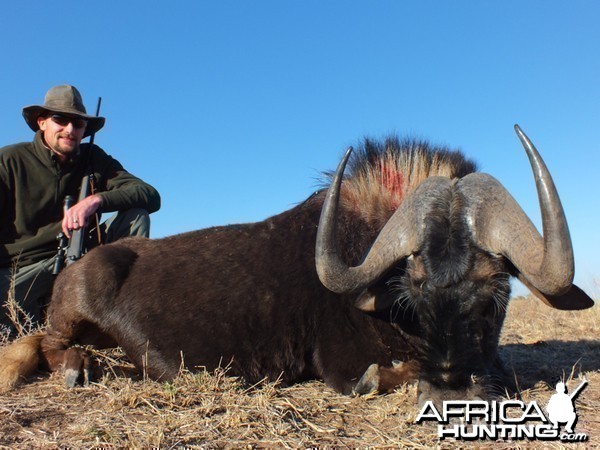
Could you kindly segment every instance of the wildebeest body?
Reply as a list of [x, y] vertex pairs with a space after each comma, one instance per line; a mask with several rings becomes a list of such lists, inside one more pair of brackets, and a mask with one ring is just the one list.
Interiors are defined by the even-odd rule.
[[[314, 245], [323, 194], [319, 193], [291, 210], [260, 223], [211, 228], [153, 241], [134, 237], [96, 249], [75, 265], [68, 268], [57, 281], [49, 313], [50, 330], [47, 341], [58, 345], [57, 337], [66, 336], [64, 347], [81, 338], [70, 332], [73, 323], [86, 330], [91, 322], [122, 346], [137, 367], [156, 379], [169, 379], [176, 375], [182, 364], [190, 368], [201, 366], [211, 369], [221, 366], [231, 366], [231, 372], [254, 382], [266, 377], [273, 380], [280, 377], [286, 383], [318, 376], [340, 391], [348, 393], [370, 364], [391, 365], [392, 360], [406, 360], [413, 351], [403, 332], [386, 321], [371, 317], [353, 306], [350, 296], [340, 296], [325, 289], [318, 279], [314, 265]], [[362, 233], [350, 236], [339, 244], [354, 254], [347, 255], [349, 262], [357, 262], [377, 233], [355, 215], [347, 214], [343, 225], [350, 230], [360, 228]], [[73, 319], [73, 308], [79, 313]]]
[[420, 142], [391, 139], [381, 143], [367, 140], [351, 162], [350, 176], [343, 177], [349, 152], [334, 175], [329, 190], [320, 191], [296, 207], [259, 223], [212, 228], [156, 240], [126, 239], [93, 250], [58, 276], [49, 311], [47, 334], [41, 342], [43, 360], [52, 371], [64, 364], [68, 386], [89, 372], [89, 356], [70, 345], [77, 343], [120, 345], [138, 368], [155, 379], [170, 379], [182, 368], [230, 366], [231, 372], [251, 382], [279, 378], [288, 383], [318, 376], [340, 392], [386, 390], [418, 377], [420, 398], [476, 398], [504, 385], [504, 371], [496, 350], [510, 292], [509, 276], [517, 276], [545, 303], [559, 309], [584, 309], [594, 302], [573, 284], [573, 254], [564, 213], [550, 175], [537, 151], [517, 126], [532, 167], [540, 201], [544, 231], [543, 238], [508, 192], [492, 176], [475, 172], [475, 165], [461, 154]]

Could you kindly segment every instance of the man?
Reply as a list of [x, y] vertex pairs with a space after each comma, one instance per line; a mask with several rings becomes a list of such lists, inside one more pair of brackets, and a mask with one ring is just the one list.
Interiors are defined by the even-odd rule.
[[[95, 213], [119, 211], [98, 227], [103, 242], [110, 242], [125, 236], [149, 236], [149, 214], [160, 209], [160, 196], [154, 188], [127, 172], [120, 163], [95, 145], [81, 144], [82, 139], [95, 133], [104, 126], [105, 118], [88, 115], [79, 92], [74, 86], [62, 85], [51, 88], [47, 93], [44, 104], [25, 107], [22, 112], [26, 122], [35, 133], [34, 141], [0, 148], [0, 302], [0, 327], [12, 327], [5, 302], [10, 294], [35, 323], [42, 320], [44, 309], [48, 302], [54, 278], [51, 274], [58, 247], [57, 235], [62, 231], [69, 238], [73, 231], [87, 226], [94, 227]], [[86, 174], [93, 174], [94, 183], [91, 195], [64, 212], [63, 203], [66, 196], [70, 195], [77, 199], [82, 179]]]

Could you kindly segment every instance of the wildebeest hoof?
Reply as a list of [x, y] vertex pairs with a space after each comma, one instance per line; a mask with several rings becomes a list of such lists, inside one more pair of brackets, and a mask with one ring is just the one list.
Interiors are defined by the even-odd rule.
[[389, 393], [402, 384], [416, 380], [419, 372], [419, 364], [415, 361], [402, 361], [394, 360], [391, 367], [380, 366], [376, 364], [372, 364], [365, 372], [357, 384], [354, 390], [357, 394], [367, 394], [375, 392], [382, 393]]
[[65, 386], [68, 388], [73, 388], [76, 386], [80, 375], [78, 371], [74, 369], [66, 369], [64, 374]]
[[379, 376], [379, 368], [378, 364], [371, 364], [358, 382], [354, 389], [355, 393], [359, 395], [364, 395], [377, 392], [378, 390], [380, 377]]
[[88, 353], [84, 349], [78, 348], [70, 348], [65, 351], [64, 362], [64, 372], [65, 386], [68, 388], [73, 388], [80, 383], [84, 386], [88, 386], [92, 376], [91, 370], [92, 368], [91, 359]]

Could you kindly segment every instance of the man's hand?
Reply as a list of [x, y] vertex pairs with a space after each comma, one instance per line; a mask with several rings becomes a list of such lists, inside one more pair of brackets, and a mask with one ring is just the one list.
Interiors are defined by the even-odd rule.
[[96, 194], [94, 195], [90, 195], [67, 210], [62, 222], [62, 230], [68, 238], [71, 238], [71, 231], [78, 230], [88, 225], [91, 216], [98, 210], [102, 203], [102, 198]]

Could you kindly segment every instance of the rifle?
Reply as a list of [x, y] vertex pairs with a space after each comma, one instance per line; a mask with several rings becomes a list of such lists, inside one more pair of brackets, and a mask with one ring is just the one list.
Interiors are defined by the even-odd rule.
[[[58, 234], [57, 239], [59, 242], [57, 253], [52, 272], [52, 275], [57, 275], [63, 267], [66, 253], [67, 249], [68, 249], [69, 241], [65, 234], [62, 231]], [[73, 204], [74, 197], [70, 195], [66, 195], [64, 202], [63, 210], [66, 214], [66, 212]]]
[[[87, 229], [87, 227], [83, 227], [72, 232], [66, 252], [66, 264], [69, 265], [77, 260], [83, 255], [84, 233]], [[90, 187], [90, 179], [91, 175], [85, 175], [82, 180], [78, 199], [78, 203], [83, 200], [89, 195]]]
[[569, 396], [572, 401], [583, 389], [588, 383], [587, 379], [584, 377], [582, 382]]
[[[84, 239], [87, 226], [72, 232], [69, 241], [62, 231], [57, 237], [59, 244], [56, 258], [52, 273], [54, 275], [58, 275], [65, 262], [69, 265], [82, 257], [84, 252]], [[95, 133], [90, 134], [89, 149], [87, 156], [86, 165], [87, 174], [82, 179], [77, 203], [83, 200], [94, 191], [94, 176], [90, 167], [91, 153], [93, 149]], [[64, 211], [66, 212], [73, 204], [73, 196], [67, 195], [64, 202]], [[99, 96], [96, 111], [96, 116], [99, 116], [101, 101]], [[100, 235], [98, 214], [96, 212], [96, 227]]]

